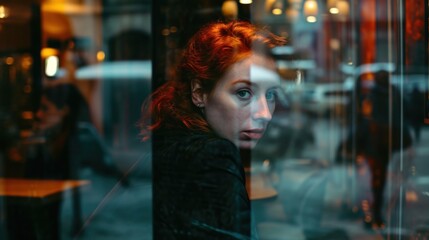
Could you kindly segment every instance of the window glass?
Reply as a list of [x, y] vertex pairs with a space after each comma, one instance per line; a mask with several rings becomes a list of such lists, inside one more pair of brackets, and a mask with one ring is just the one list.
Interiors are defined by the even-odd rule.
[[[61, 0], [13, 0], [0, 3], [0, 239], [153, 239], [154, 207], [165, 207], [153, 202], [153, 179], [152, 139], [144, 139], [139, 125], [145, 100], [163, 84], [177, 77], [177, 70], [189, 39], [201, 28], [212, 22], [246, 21], [286, 39], [286, 44], [271, 49], [281, 86], [275, 93], [275, 109], [264, 135], [253, 149], [240, 152], [251, 207], [252, 237], [266, 239], [423, 239], [429, 238], [429, 195], [428, 146], [429, 100], [428, 82], [429, 4], [427, 0], [249, 0], [188, 0]], [[231, 126], [226, 112], [215, 124]], [[170, 202], [178, 201], [185, 196], [174, 196]]]
[[151, 182], [150, 157], [146, 157], [150, 143], [142, 143], [137, 124], [140, 117], [140, 107], [151, 90], [152, 62], [151, 1], [50, 1], [10, 1], [0, 3], [0, 73], [1, 167], [1, 214], [0, 239], [103, 239], [110, 238], [151, 239]]

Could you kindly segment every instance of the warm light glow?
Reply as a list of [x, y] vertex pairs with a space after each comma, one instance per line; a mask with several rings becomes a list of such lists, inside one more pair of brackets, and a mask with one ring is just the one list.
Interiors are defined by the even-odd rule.
[[177, 27], [173, 26], [171, 27], [170, 28], [170, 32], [173, 33], [177, 32], [178, 28], [177, 30]]
[[317, 18], [314, 16], [309, 16], [306, 18], [307, 22], [312, 23], [317, 22]]
[[271, 9], [272, 14], [277, 15], [281, 15], [283, 12], [283, 2], [280, 0], [276, 0], [272, 5], [272, 11]]
[[267, 13], [273, 12], [272, 11], [272, 7], [274, 3], [276, 0], [265, 0], [265, 9]]
[[33, 133], [31, 130], [21, 130], [19, 134], [21, 138], [26, 138], [30, 137]]
[[221, 10], [222, 10], [222, 14], [227, 18], [232, 19], [236, 19], [238, 15], [238, 8], [237, 4], [235, 0], [227, 0], [223, 2]]
[[14, 58], [12, 57], [7, 57], [5, 61], [7, 65], [12, 65], [14, 62]]
[[349, 14], [350, 9], [349, 4], [347, 0], [339, 0], [337, 3], [337, 7], [340, 15], [344, 16], [348, 16]]
[[105, 57], [105, 53], [102, 51], [98, 51], [96, 55], [97, 61], [101, 62], [104, 61]]
[[277, 8], [276, 8], [272, 10], [272, 13], [275, 15], [281, 15], [283, 13], [282, 10], [283, 9]]
[[333, 8], [337, 8], [337, 1], [339, 0], [327, 0], [327, 9], [331, 10], [329, 9]]
[[418, 202], [419, 198], [416, 192], [411, 190], [410, 190], [406, 192], [406, 198], [405, 196], [406, 202]]
[[6, 7], [2, 5], [0, 5], [0, 18], [5, 18], [9, 16], [9, 9]]
[[252, 2], [252, 0], [240, 0], [239, 2], [242, 4], [251, 4]]
[[339, 40], [335, 38], [331, 38], [333, 39], [330, 39], [329, 44], [331, 49], [334, 50], [339, 50], [341, 46], [341, 44]]
[[57, 56], [48, 56], [50, 57], [46, 58], [45, 68], [45, 72], [46, 76], [51, 77], [55, 76], [58, 70], [59, 64], [59, 60]]
[[161, 33], [163, 36], [167, 36], [170, 35], [170, 31], [169, 28], [164, 28]]
[[286, 14], [288, 18], [288, 19], [292, 20], [292, 21], [297, 19], [299, 15], [299, 11], [296, 9], [292, 9], [290, 8], [286, 10]]
[[[316, 1], [314, 0], [306, 0], [304, 4], [304, 14], [307, 16], [316, 16], [318, 13], [318, 5]], [[308, 22], [308, 19], [307, 20]]]
[[329, 9], [329, 12], [332, 14], [338, 14], [339, 13], [339, 9], [337, 7], [333, 7]]
[[21, 112], [21, 115], [22, 119], [29, 120], [33, 119], [33, 112], [31, 111], [25, 111]]
[[73, 14], [88, 14], [101, 13], [102, 11], [101, 5], [97, 4], [86, 4], [72, 3], [78, 1], [71, 1], [57, 0], [55, 1], [50, 1], [43, 4], [42, 5], [42, 11], [45, 12], [50, 12]]
[[44, 59], [50, 56], [58, 55], [59, 51], [57, 49], [53, 48], [43, 48], [41, 51], [41, 57]]
[[22, 58], [20, 63], [22, 68], [25, 70], [29, 70], [31, 68], [33, 61], [32, 57], [30, 56], [26, 56]]

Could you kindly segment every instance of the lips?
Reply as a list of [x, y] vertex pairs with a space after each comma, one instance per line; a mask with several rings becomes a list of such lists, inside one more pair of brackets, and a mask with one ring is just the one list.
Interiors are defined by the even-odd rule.
[[264, 129], [251, 129], [253, 130], [249, 130], [241, 131], [240, 136], [241, 139], [244, 140], [256, 140], [260, 139], [263, 135], [264, 133]]

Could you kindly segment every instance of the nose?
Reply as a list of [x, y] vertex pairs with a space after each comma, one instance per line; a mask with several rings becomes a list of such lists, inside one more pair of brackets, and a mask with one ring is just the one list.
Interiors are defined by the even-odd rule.
[[254, 105], [253, 110], [253, 118], [254, 120], [258, 120], [266, 122], [270, 121], [272, 118], [272, 113], [269, 105], [267, 100], [264, 95], [264, 97], [259, 98]]

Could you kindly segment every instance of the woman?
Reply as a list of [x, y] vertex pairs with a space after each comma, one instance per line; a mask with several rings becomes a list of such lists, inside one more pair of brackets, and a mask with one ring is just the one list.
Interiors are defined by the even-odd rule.
[[191, 38], [183, 54], [176, 78], [166, 83], [153, 93], [151, 100], [145, 103], [141, 124], [143, 137], [147, 140], [152, 132], [153, 144], [153, 219], [154, 239], [248, 239], [252, 236], [250, 224], [250, 204], [245, 185], [245, 177], [239, 149], [252, 149], [262, 136], [273, 113], [280, 79], [276, 71], [276, 65], [270, 53], [271, 48], [285, 44], [285, 40], [263, 29], [257, 28], [249, 23], [239, 21], [227, 23], [213, 23], [204, 27]]

